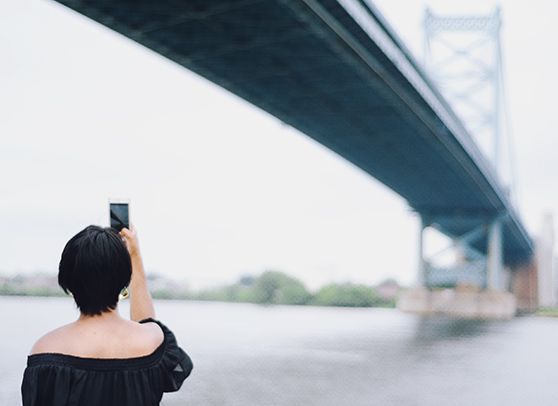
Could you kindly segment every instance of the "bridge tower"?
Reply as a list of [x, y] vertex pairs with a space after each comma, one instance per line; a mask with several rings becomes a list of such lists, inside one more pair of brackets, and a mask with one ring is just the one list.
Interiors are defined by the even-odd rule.
[[500, 11], [498, 7], [492, 14], [485, 16], [437, 16], [428, 8], [424, 20], [424, 61], [431, 78], [459, 116], [485, 154], [490, 157], [496, 174], [501, 175], [502, 125], [504, 107], [501, 41], [500, 36], [501, 20]]
[[[430, 76], [440, 91], [455, 111], [491, 163], [496, 178], [503, 182], [502, 147], [502, 138], [505, 109], [500, 31], [501, 25], [501, 17], [499, 7], [491, 15], [456, 16], [440, 16], [427, 9], [424, 20], [424, 62]], [[438, 269], [438, 274], [452, 272], [464, 283], [476, 278], [476, 282], [491, 290], [505, 290], [508, 283], [505, 279], [502, 248], [502, 226], [500, 218], [487, 219], [480, 229], [471, 231], [452, 243], [461, 259], [453, 268]], [[479, 237], [479, 233], [485, 234], [488, 247], [486, 258], [472, 250], [467, 242]], [[436, 271], [434, 267], [429, 268], [422, 255], [424, 221], [421, 220], [419, 270], [419, 280], [426, 281], [425, 271]], [[507, 189], [511, 190], [513, 178], [513, 168], [510, 164]]]

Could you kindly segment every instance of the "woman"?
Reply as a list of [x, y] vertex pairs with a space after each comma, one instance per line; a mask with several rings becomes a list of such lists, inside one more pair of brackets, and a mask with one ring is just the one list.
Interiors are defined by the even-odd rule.
[[[143, 406], [159, 405], [163, 392], [177, 391], [193, 369], [189, 356], [178, 346], [172, 332], [155, 318], [154, 306], [148, 289], [137, 238], [135, 232], [125, 228], [119, 233], [109, 228], [89, 226], [70, 239], [63, 250], [59, 267], [58, 281], [64, 291], [72, 295], [81, 314], [78, 319], [47, 334], [36, 342], [29, 355], [22, 385], [23, 406], [97, 406], [126, 405]], [[131, 321], [120, 316], [117, 307], [120, 294], [127, 291], [129, 285]]]

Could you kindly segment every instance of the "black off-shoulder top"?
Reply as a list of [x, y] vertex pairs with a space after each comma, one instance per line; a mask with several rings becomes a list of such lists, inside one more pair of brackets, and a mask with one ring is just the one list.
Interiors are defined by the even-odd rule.
[[178, 345], [174, 335], [162, 322], [152, 319], [145, 319], [139, 323], [156, 322], [164, 332], [164, 340], [154, 352], [148, 355], [134, 358], [114, 359], [103, 359], [87, 358], [55, 353], [42, 353], [28, 356], [21, 389], [24, 406], [145, 406], [159, 405], [164, 392], [177, 391], [191, 372], [193, 367], [191, 359]]

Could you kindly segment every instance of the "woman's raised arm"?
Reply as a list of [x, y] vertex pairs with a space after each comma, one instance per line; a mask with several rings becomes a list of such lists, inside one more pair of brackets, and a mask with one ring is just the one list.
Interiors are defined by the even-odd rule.
[[130, 292], [130, 318], [134, 321], [139, 321], [148, 318], [155, 318], [155, 312], [151, 295], [148, 289], [146, 277], [140, 252], [138, 239], [134, 227], [130, 230], [124, 227], [119, 233], [124, 239], [131, 257], [132, 267], [132, 274], [129, 288]]

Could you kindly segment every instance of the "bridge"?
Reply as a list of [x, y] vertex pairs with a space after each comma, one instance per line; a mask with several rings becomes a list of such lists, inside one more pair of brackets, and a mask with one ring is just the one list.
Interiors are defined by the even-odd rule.
[[420, 216], [424, 226], [431, 225], [455, 240], [463, 239], [470, 249], [488, 256], [489, 288], [502, 288], [498, 275], [504, 265], [511, 269], [529, 261], [533, 253], [532, 242], [494, 168], [481, 152], [466, 128], [426, 74], [378, 11], [367, 2], [359, 0], [190, 0], [182, 2], [167, 0], [57, 0], [63, 4], [120, 33], [221, 86], [311, 137], [379, 180], [404, 198]]

